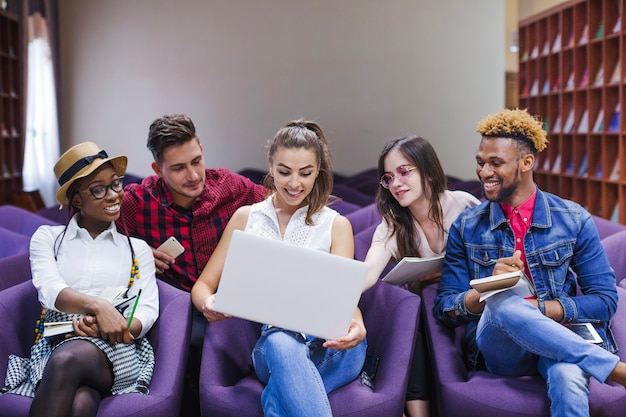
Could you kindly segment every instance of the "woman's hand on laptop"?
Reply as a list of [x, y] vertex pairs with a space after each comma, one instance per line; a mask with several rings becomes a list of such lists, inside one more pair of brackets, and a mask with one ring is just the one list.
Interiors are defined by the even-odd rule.
[[202, 312], [207, 321], [212, 322], [218, 321], [230, 318], [230, 316], [220, 313], [214, 310], [214, 307], [216, 296], [214, 293], [206, 298], [202, 306]]
[[366, 335], [366, 330], [363, 321], [353, 318], [350, 325], [347, 335], [339, 338], [335, 340], [328, 340], [322, 345], [326, 348], [331, 348], [337, 350], [345, 350], [350, 349], [356, 346], [362, 342]]

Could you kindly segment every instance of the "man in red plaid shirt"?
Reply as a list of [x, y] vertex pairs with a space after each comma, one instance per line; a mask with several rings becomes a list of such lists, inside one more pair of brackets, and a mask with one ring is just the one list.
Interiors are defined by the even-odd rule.
[[[228, 221], [235, 210], [244, 205], [249, 205], [263, 200], [266, 192], [265, 188], [240, 175], [225, 169], [205, 169], [202, 148], [192, 120], [187, 115], [166, 115], [155, 120], [150, 126], [147, 146], [155, 158], [152, 167], [156, 175], [145, 178], [140, 184], [128, 184], [125, 188], [121, 218], [118, 222], [118, 229], [128, 228], [129, 235], [144, 239], [153, 250], [158, 278], [185, 291], [189, 291], [202, 271], [218, 243]], [[199, 370], [206, 319], [194, 309], [188, 368], [188, 384], [183, 400], [183, 415], [193, 415], [199, 412], [196, 404], [197, 398], [184, 398], [190, 389], [197, 392], [197, 377]], [[175, 259], [164, 253], [155, 249], [171, 236], [175, 237], [185, 249], [184, 253]]]

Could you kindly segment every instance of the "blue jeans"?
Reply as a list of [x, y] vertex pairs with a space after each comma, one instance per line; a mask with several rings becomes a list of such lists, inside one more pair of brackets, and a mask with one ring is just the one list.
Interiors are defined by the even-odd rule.
[[586, 341], [562, 325], [542, 315], [537, 308], [510, 291], [505, 291], [489, 298], [477, 327], [476, 342], [485, 360], [487, 370], [495, 374], [509, 376], [532, 375], [538, 372], [546, 379], [549, 398], [551, 402], [551, 416], [589, 416], [588, 397], [588, 374], [604, 383], [619, 361], [619, 357], [600, 347]]
[[283, 416], [314, 417], [332, 416], [327, 394], [355, 379], [361, 371], [365, 358], [367, 345], [365, 340], [357, 346], [349, 350], [335, 350], [322, 347], [324, 341], [309, 336], [305, 338], [301, 334], [278, 328], [264, 326], [261, 337], [257, 342], [252, 354], [252, 359], [257, 376], [265, 385], [261, 399], [265, 417]]

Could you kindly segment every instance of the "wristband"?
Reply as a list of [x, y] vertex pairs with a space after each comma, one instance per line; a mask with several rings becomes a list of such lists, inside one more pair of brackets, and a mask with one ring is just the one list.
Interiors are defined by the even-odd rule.
[[542, 299], [537, 298], [538, 308], [541, 313], [545, 316], [546, 316], [546, 312], [545, 301]]

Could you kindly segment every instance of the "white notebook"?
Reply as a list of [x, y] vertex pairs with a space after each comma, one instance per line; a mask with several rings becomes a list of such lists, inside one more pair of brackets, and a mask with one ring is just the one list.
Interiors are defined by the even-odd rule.
[[279, 241], [236, 230], [233, 234], [217, 292], [214, 309], [225, 314], [308, 334], [327, 339], [334, 339], [346, 335], [358, 303], [368, 269], [366, 263], [320, 251], [300, 247]]

